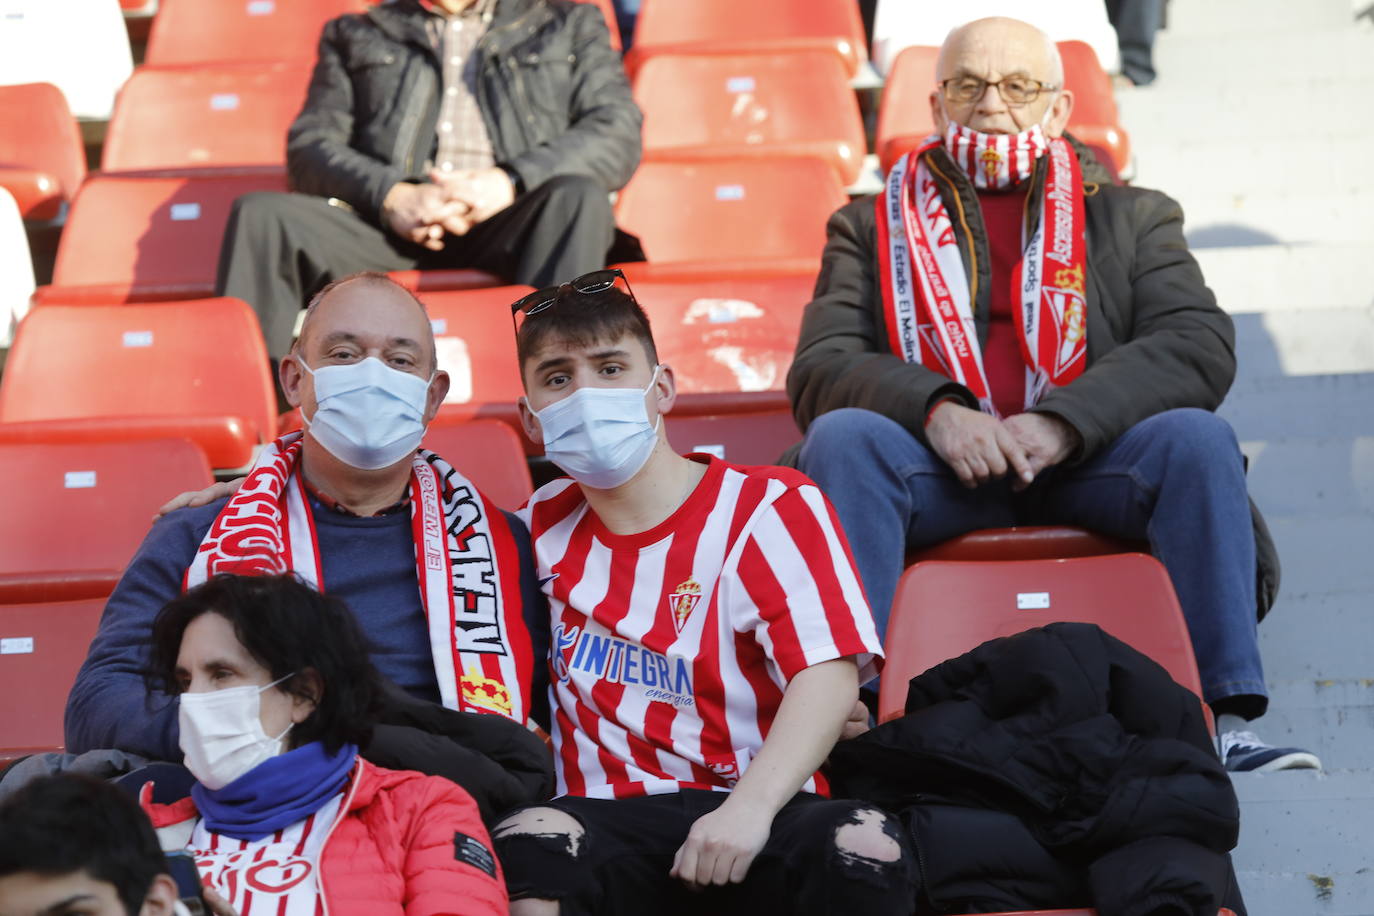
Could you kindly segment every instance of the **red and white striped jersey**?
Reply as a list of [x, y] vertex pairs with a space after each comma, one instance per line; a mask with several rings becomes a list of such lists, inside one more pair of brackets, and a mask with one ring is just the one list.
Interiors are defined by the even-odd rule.
[[240, 840], [208, 830], [203, 819], [197, 820], [187, 849], [193, 856], [203, 882], [229, 901], [240, 916], [317, 916], [324, 913], [319, 881], [319, 856], [326, 838], [338, 815], [343, 796], [341, 792], [309, 817], [255, 841]]
[[[634, 535], [613, 535], [590, 510], [574, 480], [564, 478], [539, 489], [521, 511], [531, 531], [538, 574], [550, 599], [553, 732], [560, 794], [610, 798], [671, 792], [683, 788], [730, 789], [762, 746], [791, 677], [808, 666], [843, 657], [857, 657], [862, 682], [873, 676], [881, 645], [837, 517], [818, 487], [801, 473], [782, 468], [734, 466], [711, 457], [703, 480], [675, 513], [653, 529]], [[802, 787], [810, 792], [826, 790], [819, 773]]]

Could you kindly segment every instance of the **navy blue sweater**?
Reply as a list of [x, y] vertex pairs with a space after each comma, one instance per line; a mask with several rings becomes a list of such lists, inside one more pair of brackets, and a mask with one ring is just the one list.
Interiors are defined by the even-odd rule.
[[[106, 605], [99, 627], [68, 699], [65, 718], [66, 749], [74, 754], [97, 748], [115, 748], [160, 760], [181, 760], [175, 700], [159, 693], [149, 697], [144, 681], [153, 619], [162, 606], [179, 594], [186, 569], [225, 499], [198, 508], [178, 510], [156, 521]], [[379, 517], [358, 518], [330, 510], [311, 498], [322, 565], [324, 587], [347, 603], [372, 646], [372, 658], [380, 673], [417, 697], [436, 702], [440, 701], [418, 581], [409, 511], [402, 511]], [[524, 617], [531, 631], [536, 683], [532, 697], [541, 699], [547, 649], [546, 603], [535, 578], [527, 529], [516, 517], [506, 512], [519, 550]]]

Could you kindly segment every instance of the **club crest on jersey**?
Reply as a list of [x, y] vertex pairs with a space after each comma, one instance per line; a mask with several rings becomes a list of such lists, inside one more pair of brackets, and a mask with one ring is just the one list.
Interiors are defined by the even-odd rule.
[[688, 618], [695, 609], [701, 598], [701, 586], [693, 578], [689, 577], [677, 586], [669, 596], [669, 606], [673, 616], [673, 621], [677, 632], [681, 633]]

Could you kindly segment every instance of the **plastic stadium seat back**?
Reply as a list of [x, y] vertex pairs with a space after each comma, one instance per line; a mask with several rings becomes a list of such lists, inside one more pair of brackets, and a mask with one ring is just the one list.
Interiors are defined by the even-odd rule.
[[0, 387], [0, 441], [90, 441], [94, 439], [144, 439], [156, 435], [186, 436], [202, 446], [214, 468], [236, 468], [249, 462], [253, 446], [276, 436], [275, 397], [265, 347], [256, 317], [246, 304], [232, 297], [181, 302], [106, 306], [66, 306], [47, 304], [35, 307], [20, 325]]
[[1064, 68], [1064, 85], [1074, 93], [1074, 106], [1066, 129], [1084, 143], [1104, 149], [1111, 155], [1110, 164], [1117, 173], [1126, 169], [1130, 161], [1129, 136], [1121, 125], [1110, 76], [1102, 67], [1092, 47], [1083, 41], [1070, 40], [1057, 42]]
[[156, 509], [175, 493], [204, 488], [214, 480], [202, 449], [187, 439], [161, 439], [130, 442], [0, 444], [0, 478], [7, 481], [7, 509], [0, 521], [0, 602], [22, 585], [39, 586], [55, 575], [103, 577], [110, 571], [122, 571], [147, 533]]
[[843, 61], [847, 73], [852, 77], [867, 59], [867, 43], [858, 6], [853, 0], [752, 0], [742, 3], [737, 0], [644, 0], [636, 23], [632, 46], [625, 59], [632, 76], [643, 60], [660, 53], [771, 53], [796, 50], [826, 50]]
[[193, 298], [213, 294], [221, 242], [233, 202], [240, 195], [259, 190], [285, 191], [285, 179], [281, 174], [148, 177], [92, 175], [77, 196], [59, 246], [51, 289], [39, 292], [40, 301], [81, 301], [108, 302]]
[[875, 148], [879, 156], [881, 167], [885, 173], [899, 156], [913, 148], [935, 129], [928, 95], [935, 89], [936, 65], [939, 47], [913, 46], [904, 49], [898, 54], [884, 84], [875, 138]]
[[858, 178], [866, 148], [863, 126], [857, 100], [843, 65], [836, 56], [818, 50], [778, 54], [698, 55], [660, 55], [649, 58], [636, 74], [633, 93], [644, 114], [643, 138], [646, 158], [689, 159], [805, 155], [829, 161], [843, 184], [850, 185]]
[[24, 217], [31, 220], [49, 220], [58, 218], [79, 187], [86, 174], [85, 154], [79, 129], [61, 89], [50, 83], [30, 83], [17, 85], [0, 86], [0, 184], [13, 194]]
[[700, 276], [659, 278], [652, 265], [625, 265], [624, 269], [635, 296], [649, 316], [660, 356], [672, 365], [678, 390], [683, 393], [782, 391], [798, 337], [803, 309], [813, 296], [815, 269], [776, 273], [732, 271]]
[[144, 19], [153, 17], [156, 13], [159, 5], [158, 0], [119, 0], [122, 13], [126, 19]]
[[776, 465], [782, 453], [802, 438], [789, 407], [767, 411], [747, 411], [698, 416], [680, 416], [676, 409], [665, 418], [669, 440], [675, 450], [683, 454], [697, 452], [712, 454], [734, 464], [747, 465]]
[[624, 48], [612, 0], [583, 0], [596, 6], [601, 12], [608, 29], [611, 47], [618, 52]]
[[1158, 662], [1178, 682], [1201, 696], [1201, 687], [1188, 630], [1167, 572], [1157, 560], [1144, 554], [1130, 553], [1077, 558], [975, 562], [929, 561], [910, 566], [899, 581], [885, 639], [887, 658], [880, 687], [879, 718], [885, 720], [903, 712], [909, 679], [944, 661], [961, 655], [988, 640], [1061, 620], [1093, 623]]
[[642, 164], [617, 200], [616, 215], [618, 225], [639, 237], [650, 263], [697, 262], [716, 273], [786, 261], [816, 269], [825, 243], [825, 226], [830, 215], [849, 200], [832, 169], [821, 159], [790, 158], [773, 160], [745, 159], [704, 162], [649, 162]]
[[63, 719], [67, 696], [94, 636], [105, 602], [103, 597], [72, 601], [0, 605], [0, 644], [6, 647], [0, 654], [0, 685], [4, 685], [7, 701], [0, 705], [0, 761], [38, 752], [61, 750], [64, 745]]
[[444, 417], [430, 425], [422, 445], [443, 457], [499, 507], [508, 510], [518, 509], [534, 490], [522, 437], [507, 423], [495, 420], [475, 420], [463, 422], [447, 422]]
[[906, 560], [908, 564], [933, 560], [960, 561], [983, 561], [1055, 559], [1133, 552], [1149, 553], [1149, 546], [1147, 542], [1121, 539], [1083, 528], [1068, 526], [1020, 526], [994, 529], [981, 529], [911, 552]]
[[30, 301], [35, 289], [33, 269], [25, 227], [17, 205], [12, 196], [0, 186], [0, 348], [9, 348], [16, 326], [29, 310]]
[[[449, 374], [450, 388], [437, 421], [446, 424], [481, 418], [501, 419], [519, 432], [516, 400], [524, 394], [517, 362], [510, 304], [533, 290], [526, 286], [507, 286], [482, 289], [423, 292], [419, 296], [426, 305], [435, 335], [439, 366]], [[463, 466], [456, 458], [446, 455], [461, 471]]]
[[207, 65], [193, 68], [139, 68], [126, 84], [119, 96], [104, 148], [102, 167], [105, 172], [137, 170], [232, 169], [259, 167], [285, 168], [286, 131], [301, 108], [311, 73], [309, 62], [296, 61], [277, 63]]
[[413, 292], [424, 293], [449, 290], [481, 289], [506, 285], [498, 276], [474, 269], [446, 269], [390, 271], [388, 275], [391, 279]]
[[48, 81], [60, 88], [72, 113], [79, 119], [104, 120], [109, 118], [117, 91], [133, 70], [130, 42], [118, 0], [6, 0], [0, 37], [0, 86]]
[[365, 0], [163, 0], [151, 30], [144, 63], [152, 66], [189, 65], [228, 61], [314, 61], [322, 28], [327, 21], [339, 15], [365, 11]]

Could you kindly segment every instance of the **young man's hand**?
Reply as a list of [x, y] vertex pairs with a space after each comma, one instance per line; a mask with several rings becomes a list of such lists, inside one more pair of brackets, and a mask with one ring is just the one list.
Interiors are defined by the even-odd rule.
[[693, 824], [683, 845], [677, 851], [670, 874], [693, 888], [742, 882], [752, 863], [769, 838], [772, 818], [772, 812], [753, 808], [733, 794], [719, 808], [698, 818]]

